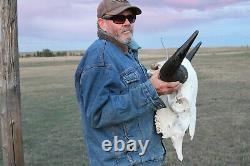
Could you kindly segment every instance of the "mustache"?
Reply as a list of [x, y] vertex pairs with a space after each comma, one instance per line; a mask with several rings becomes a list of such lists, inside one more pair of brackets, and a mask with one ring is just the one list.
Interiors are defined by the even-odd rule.
[[129, 32], [133, 33], [133, 29], [131, 28], [123, 28], [121, 32], [124, 33], [122, 32], [131, 31]]

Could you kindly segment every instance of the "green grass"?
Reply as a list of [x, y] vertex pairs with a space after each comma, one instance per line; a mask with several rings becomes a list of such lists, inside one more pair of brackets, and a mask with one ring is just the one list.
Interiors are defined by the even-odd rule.
[[77, 106], [73, 83], [73, 74], [76, 63], [74, 65], [67, 63], [58, 62], [50, 63], [44, 62], [44, 64], [39, 62], [38, 64], [30, 63], [25, 63], [26, 67], [21, 67], [21, 81], [22, 117], [23, 139], [25, 162], [28, 166], [34, 165], [35, 166], [59, 166], [66, 165], [64, 166], [73, 165], [71, 166], [87, 165], [87, 160], [83, 145], [81, 124], [80, 119], [80, 114]]
[[250, 58], [250, 53], [245, 53], [243, 54], [239, 55], [244, 58]]
[[25, 157], [27, 165], [49, 165], [53, 166], [58, 165], [86, 165], [86, 158], [84, 158], [83, 147], [82, 132], [80, 124], [80, 114], [77, 107], [73, 84], [73, 72], [72, 65], [64, 64], [62, 65], [56, 65], [44, 67], [32, 67], [32, 72], [26, 77], [24, 76], [22, 80], [22, 104], [24, 128], [24, 147], [26, 156]]

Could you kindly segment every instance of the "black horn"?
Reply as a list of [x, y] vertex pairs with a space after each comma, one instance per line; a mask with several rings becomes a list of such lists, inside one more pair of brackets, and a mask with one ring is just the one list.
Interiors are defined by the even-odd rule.
[[160, 79], [167, 82], [179, 81], [183, 84], [186, 80], [188, 76], [188, 74], [186, 68], [183, 66], [181, 64], [184, 58], [185, 58], [188, 51], [198, 34], [199, 32], [197, 29], [186, 42], [179, 48], [177, 50], [165, 63], [162, 67], [160, 71]]
[[191, 62], [194, 56], [200, 47], [202, 43], [203, 42], [199, 42], [187, 55], [186, 58]]

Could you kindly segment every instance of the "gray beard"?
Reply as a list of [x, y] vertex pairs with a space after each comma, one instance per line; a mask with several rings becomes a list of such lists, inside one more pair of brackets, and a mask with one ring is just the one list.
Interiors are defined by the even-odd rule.
[[118, 41], [122, 43], [123, 44], [127, 44], [131, 42], [133, 35], [133, 31], [131, 37], [125, 40], [121, 40], [121, 39], [118, 34], [112, 35], [114, 34], [108, 33], [107, 32], [108, 35], [114, 38]]
[[114, 36], [115, 39], [123, 44], [127, 44], [126, 45], [131, 42], [132, 38], [130, 38], [124, 41], [125, 40], [120, 40], [119, 37]]

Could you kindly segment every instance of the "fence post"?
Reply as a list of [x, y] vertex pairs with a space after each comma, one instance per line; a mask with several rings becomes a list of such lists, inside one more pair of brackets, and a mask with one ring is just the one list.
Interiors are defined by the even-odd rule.
[[0, 116], [1, 124], [2, 140], [3, 162], [4, 166], [24, 166], [24, 160], [22, 139], [21, 120], [21, 116], [20, 109], [21, 111], [20, 94], [20, 89], [19, 66], [18, 44], [18, 40], [17, 17], [17, 0], [0, 0], [0, 25], [1, 29], [0, 36]]

